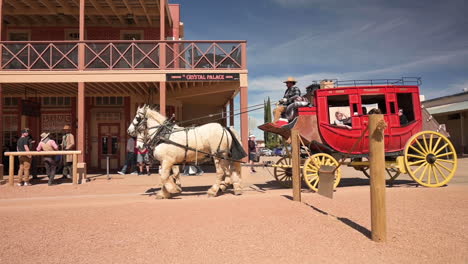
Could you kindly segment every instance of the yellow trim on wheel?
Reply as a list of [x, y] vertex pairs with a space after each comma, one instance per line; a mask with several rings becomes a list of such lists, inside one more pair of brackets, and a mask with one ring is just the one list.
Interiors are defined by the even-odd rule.
[[[319, 178], [318, 173], [320, 166], [325, 165], [334, 166], [338, 166], [337, 160], [330, 155], [325, 153], [319, 153], [313, 155], [306, 160], [303, 166], [303, 178], [306, 183], [311, 190], [318, 191]], [[341, 177], [341, 168], [338, 168], [335, 173], [335, 179], [334, 188], [336, 188], [340, 181]]]
[[457, 169], [458, 161], [455, 149], [453, 145], [448, 138], [438, 132], [430, 131], [422, 131], [412, 136], [408, 141], [404, 150], [404, 161], [407, 173], [419, 184], [428, 187], [439, 187], [448, 183], [454, 175]]

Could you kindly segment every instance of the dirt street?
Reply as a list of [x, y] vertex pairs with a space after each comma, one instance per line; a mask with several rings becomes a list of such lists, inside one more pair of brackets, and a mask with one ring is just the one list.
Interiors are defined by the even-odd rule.
[[207, 198], [206, 191], [214, 181], [215, 174], [209, 173], [199, 176], [182, 176], [183, 194], [171, 200], [156, 200], [145, 192], [157, 189], [160, 185], [159, 176], [113, 175], [111, 180], [91, 174], [95, 180], [83, 185], [62, 184], [49, 187], [44, 180], [27, 187], [0, 185], [0, 242], [0, 263], [234, 263], [468, 263], [468, 159], [460, 159], [458, 172], [448, 186], [439, 188], [417, 187], [406, 174], [399, 178], [394, 186], [386, 189], [388, 234], [386, 243], [376, 243], [370, 240], [370, 196], [368, 179], [352, 168], [344, 168], [342, 183], [331, 199], [320, 196], [303, 186], [302, 203], [291, 201], [292, 190], [280, 188], [266, 169], [259, 168], [256, 173], [243, 178], [244, 195], [238, 197], [229, 192], [215, 198]]

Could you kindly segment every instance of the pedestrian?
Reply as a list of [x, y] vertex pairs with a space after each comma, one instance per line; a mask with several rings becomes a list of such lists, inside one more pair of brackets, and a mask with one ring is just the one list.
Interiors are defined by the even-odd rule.
[[143, 175], [143, 167], [146, 166], [147, 174], [149, 177], [150, 175], [150, 169], [149, 152], [147, 148], [141, 148], [143, 149], [137, 148], [137, 162], [139, 169], [138, 175]]
[[[54, 181], [56, 170], [57, 164], [55, 155], [46, 155], [48, 156], [44, 156], [44, 163], [46, 170], [46, 174], [47, 174], [49, 178], [48, 185], [50, 186], [55, 184]], [[36, 150], [39, 151], [57, 151], [58, 147], [55, 141], [49, 137], [50, 133], [43, 132], [41, 135], [41, 140]]]
[[[19, 156], [19, 166], [18, 175], [19, 181], [17, 185], [20, 186], [27, 186], [31, 185], [29, 182], [30, 171], [32, 156], [30, 155], [21, 155], [23, 156]], [[22, 133], [20, 138], [18, 139], [17, 144], [17, 151], [20, 152], [30, 151], [29, 144], [29, 138], [28, 136], [30, 132], [29, 129], [25, 128], [20, 132]]]
[[[32, 156], [31, 163], [30, 173], [32, 177], [32, 179], [38, 179], [37, 174], [38, 176], [37, 167], [37, 162], [38, 158], [41, 158], [38, 156]], [[29, 142], [28, 146], [30, 150], [31, 150], [35, 149], [34, 145], [35, 147], [36, 142], [32, 135], [30, 133], [28, 136], [28, 142]]]
[[[62, 138], [61, 146], [61, 150], [73, 150], [75, 147], [75, 139], [72, 133], [71, 132], [71, 126], [66, 124], [63, 128], [64, 134]], [[63, 170], [62, 175], [63, 175], [61, 179], [71, 179], [72, 171], [73, 159], [73, 155], [66, 155], [62, 158], [63, 164]]]
[[255, 135], [251, 134], [249, 137], [248, 144], [249, 163], [251, 166], [251, 171], [252, 173], [256, 173], [256, 171], [254, 167], [253, 168], [254, 162], [258, 162], [257, 157], [257, 144], [255, 140], [256, 139]]
[[132, 171], [131, 175], [132, 174], [136, 174], [138, 173], [136, 167], [136, 152], [135, 145], [136, 137], [131, 137], [127, 140], [126, 149], [126, 160], [124, 165], [120, 171], [118, 171], [118, 174], [125, 175], [128, 168], [128, 171]]

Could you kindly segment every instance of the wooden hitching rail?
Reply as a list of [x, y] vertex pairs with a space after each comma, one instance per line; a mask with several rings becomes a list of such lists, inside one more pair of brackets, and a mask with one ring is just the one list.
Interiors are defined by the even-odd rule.
[[9, 156], [9, 185], [12, 186], [14, 185], [14, 157], [17, 156], [44, 156], [67, 155], [73, 155], [73, 177], [72, 175], [73, 180], [73, 184], [77, 184], [78, 182], [77, 165], [77, 155], [81, 155], [81, 151], [77, 150], [73, 151], [39, 151], [41, 152], [36, 151], [14, 152], [5, 152], [4, 154], [5, 156]]

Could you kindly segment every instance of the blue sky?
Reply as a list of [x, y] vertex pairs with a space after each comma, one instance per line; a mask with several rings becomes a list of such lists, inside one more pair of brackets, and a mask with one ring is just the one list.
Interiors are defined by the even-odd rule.
[[[170, 3], [181, 3], [181, 16], [185, 26], [185, 40], [248, 40], [249, 105], [261, 103], [268, 95], [274, 100], [281, 98], [286, 86], [281, 81], [292, 75], [299, 81], [297, 85], [303, 91], [313, 80], [330, 79], [348, 80], [353, 79], [369, 79], [398, 78], [404, 76], [415, 76], [422, 77], [421, 93], [428, 99], [461, 92], [463, 88], [468, 88], [468, 0], [429, 1], [417, 0], [410, 1], [392, 0], [292, 0], [216, 1], [170, 0]], [[263, 133], [254, 128], [263, 122], [263, 111], [251, 112], [249, 125], [258, 138], [263, 138]]]

